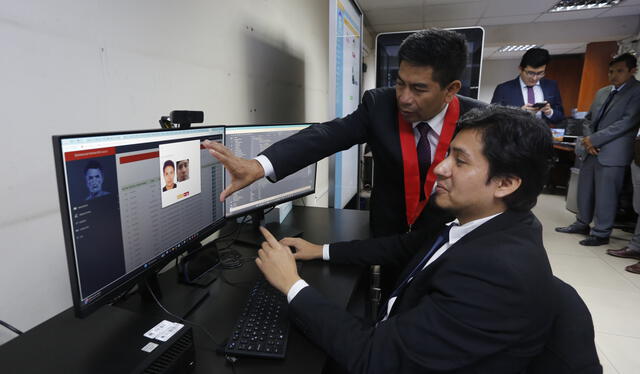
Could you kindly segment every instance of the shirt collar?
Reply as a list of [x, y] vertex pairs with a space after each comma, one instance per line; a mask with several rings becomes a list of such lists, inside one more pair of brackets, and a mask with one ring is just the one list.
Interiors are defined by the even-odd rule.
[[623, 88], [627, 83], [628, 82], [624, 82], [623, 84], [616, 88], [617, 87], [613, 86], [612, 91], [615, 90], [619, 92], [619, 91], [623, 89]]
[[446, 224], [452, 226], [449, 235], [449, 240], [448, 242], [450, 246], [454, 244], [461, 239], [466, 235], [481, 225], [499, 215], [503, 213], [502, 212], [490, 216], [471, 221], [461, 226], [457, 218], [453, 221]]
[[[528, 87], [524, 82], [521, 77], [517, 78], [519, 79], [520, 84], [523, 89]], [[540, 80], [533, 86], [531, 87], [540, 86]]]
[[428, 122], [430, 128], [439, 135], [441, 134], [442, 129], [444, 122], [444, 120], [449, 104], [446, 104], [442, 111], [440, 112], [430, 120], [428, 121], [423, 121], [413, 122], [411, 126], [415, 129], [418, 124], [422, 122]]

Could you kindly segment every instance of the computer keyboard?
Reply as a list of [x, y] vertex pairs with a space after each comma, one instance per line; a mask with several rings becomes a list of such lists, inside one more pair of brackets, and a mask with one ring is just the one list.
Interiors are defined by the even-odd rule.
[[260, 279], [254, 285], [249, 294], [245, 305], [228, 340], [225, 350], [226, 354], [231, 355], [267, 358], [285, 358], [289, 328], [287, 313], [287, 297], [274, 288], [265, 279]]

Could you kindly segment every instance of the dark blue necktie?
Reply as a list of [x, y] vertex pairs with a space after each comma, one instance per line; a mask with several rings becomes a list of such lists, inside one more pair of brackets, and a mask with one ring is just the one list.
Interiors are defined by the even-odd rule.
[[599, 124], [601, 120], [613, 99], [618, 90], [614, 88], [610, 93], [605, 101], [604, 105], [603, 105], [601, 110], [599, 111], [597, 119], [596, 119], [594, 127], [595, 131], [598, 131]]
[[[418, 272], [420, 272], [428, 261], [439, 248], [449, 241], [449, 233], [451, 229], [455, 224], [452, 224], [447, 226], [439, 233], [430, 249], [413, 269], [389, 296], [389, 300], [395, 297], [399, 297], [406, 287], [408, 285]], [[384, 304], [384, 308], [380, 308], [377, 321], [381, 321], [386, 316], [388, 308], [388, 301]]]
[[417, 149], [418, 159], [420, 174], [420, 200], [424, 200], [425, 196], [424, 191], [424, 184], [429, 168], [431, 164], [431, 151], [430, 144], [428, 138], [428, 134], [430, 130], [430, 125], [426, 122], [421, 122], [416, 126], [420, 134], [420, 138], [417, 145]]

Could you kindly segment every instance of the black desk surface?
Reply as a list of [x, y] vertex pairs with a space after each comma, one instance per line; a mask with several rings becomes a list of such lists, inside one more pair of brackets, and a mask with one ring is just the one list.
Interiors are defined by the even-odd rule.
[[[139, 350], [140, 346], [131, 342], [141, 338], [142, 334], [163, 319], [176, 320], [161, 313], [155, 306], [142, 312], [134, 305], [135, 312], [106, 305], [85, 319], [76, 319], [71, 308], [61, 313], [0, 347], [0, 372], [5, 373], [102, 373], [125, 372], [124, 365], [119, 359], [132, 355], [127, 350]], [[218, 343], [222, 342], [230, 333], [251, 285], [260, 275], [253, 261], [246, 261], [242, 268], [222, 271], [220, 278], [209, 286], [209, 295], [187, 319], [207, 327]], [[293, 223], [304, 232], [302, 237], [312, 242], [322, 243], [365, 238], [369, 237], [368, 212], [363, 211], [305, 207], [295, 207], [282, 224]], [[302, 335], [291, 325], [286, 360], [272, 360], [241, 358], [235, 365], [236, 373], [320, 373], [326, 358], [325, 354]], [[300, 273], [303, 278], [338, 305], [347, 306], [357, 282], [363, 273], [363, 268], [332, 264], [320, 261], [310, 261], [299, 264]], [[193, 327], [196, 351], [196, 367], [194, 373], [233, 373], [232, 369], [222, 356], [215, 354], [217, 346], [200, 328]], [[171, 272], [163, 278], [170, 289], [164, 292], [191, 292], [186, 287], [176, 283]], [[255, 257], [256, 247], [239, 246], [238, 250], [246, 257]]]

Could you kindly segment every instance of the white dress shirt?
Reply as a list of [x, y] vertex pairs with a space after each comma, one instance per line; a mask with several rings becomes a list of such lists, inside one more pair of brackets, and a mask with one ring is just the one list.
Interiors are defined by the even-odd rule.
[[415, 140], [416, 146], [421, 138], [420, 132], [417, 127], [421, 122], [427, 122], [430, 128], [427, 136], [429, 141], [431, 154], [430, 157], [431, 161], [433, 161], [439, 140], [443, 126], [445, 117], [449, 104], [447, 104], [441, 112], [440, 112], [429, 121], [423, 121], [413, 122], [412, 124]]
[[[537, 103], [545, 101], [544, 94], [540, 84], [540, 80], [533, 86], [534, 98], [534, 103]], [[518, 78], [521, 86], [521, 90], [523, 97], [523, 101], [526, 105], [528, 102], [528, 91], [527, 86], [522, 80], [522, 78]], [[537, 118], [541, 118], [543, 114], [540, 110], [535, 114]], [[553, 109], [551, 109], [551, 114], [547, 117], [550, 118], [553, 114]]]

